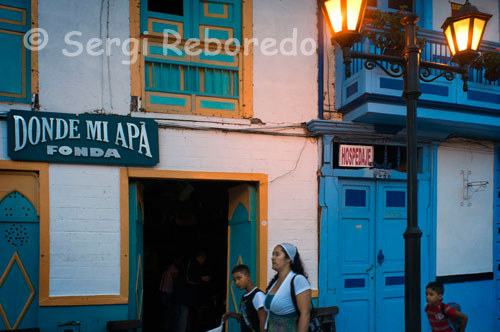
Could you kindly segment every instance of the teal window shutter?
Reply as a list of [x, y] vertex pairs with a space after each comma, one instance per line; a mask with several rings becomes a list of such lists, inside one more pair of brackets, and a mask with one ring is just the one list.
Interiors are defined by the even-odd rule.
[[25, 33], [31, 29], [31, 6], [29, 0], [0, 0], [0, 49], [2, 49], [2, 58], [0, 61], [0, 71], [2, 74], [2, 80], [0, 80], [0, 102], [27, 103], [31, 103], [31, 60], [30, 51], [24, 45], [23, 38]]
[[162, 44], [164, 29], [177, 32], [183, 40], [196, 39], [204, 43], [206, 38], [217, 39], [224, 45], [228, 40], [237, 39], [240, 43], [232, 41], [233, 46], [241, 44], [242, 28], [242, 0], [183, 0], [182, 11], [177, 3], [158, 0], [141, 0], [141, 31], [150, 38], [146, 55], [144, 73], [145, 81], [146, 109], [150, 106], [156, 110], [169, 110], [208, 115], [237, 116], [239, 101], [239, 79], [241, 68], [238, 55], [221, 52], [217, 54], [206, 53], [202, 46], [199, 55], [190, 55], [179, 46], [177, 53]]

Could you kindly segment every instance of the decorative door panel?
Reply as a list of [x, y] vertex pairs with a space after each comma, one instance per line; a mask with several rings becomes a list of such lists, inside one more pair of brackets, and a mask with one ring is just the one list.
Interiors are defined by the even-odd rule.
[[[0, 330], [9, 329], [31, 328], [38, 326], [38, 298], [39, 276], [39, 218], [36, 207], [31, 200], [38, 202], [38, 174], [26, 172], [0, 172], [0, 178], [7, 181], [0, 181], [0, 325]], [[11, 189], [14, 187], [20, 188], [21, 192]], [[15, 185], [17, 179], [19, 185]]]
[[[230, 188], [228, 191], [229, 196], [228, 227], [228, 262], [227, 273], [228, 277], [227, 300], [227, 310], [233, 312], [239, 312], [239, 302], [244, 291], [238, 290], [232, 279], [231, 271], [233, 267], [239, 264], [243, 264], [248, 266], [250, 270], [252, 279], [255, 283], [257, 273], [256, 268], [257, 246], [257, 197], [256, 190], [253, 185], [243, 184]], [[240, 331], [239, 323], [234, 320], [229, 320], [227, 326], [228, 331]]]

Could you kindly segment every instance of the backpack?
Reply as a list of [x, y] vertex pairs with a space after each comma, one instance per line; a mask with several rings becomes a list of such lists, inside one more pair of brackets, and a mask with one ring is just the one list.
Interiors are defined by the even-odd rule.
[[[444, 305], [445, 304], [441, 303], [441, 310], [443, 314], [446, 318], [451, 328], [456, 332], [460, 331], [462, 323], [460, 319], [453, 321], [449, 318], [444, 309]], [[450, 302], [452, 303], [447, 303], [447, 305], [457, 310], [457, 311], [461, 311], [461, 307], [458, 303]]]
[[[311, 302], [310, 320], [309, 323], [309, 332], [323, 332], [322, 328], [321, 323], [316, 315], [316, 310]], [[291, 294], [291, 298], [296, 311], [300, 316], [300, 312], [297, 305], [296, 297], [295, 293], [294, 280], [297, 275], [297, 274], [292, 277], [290, 288]]]

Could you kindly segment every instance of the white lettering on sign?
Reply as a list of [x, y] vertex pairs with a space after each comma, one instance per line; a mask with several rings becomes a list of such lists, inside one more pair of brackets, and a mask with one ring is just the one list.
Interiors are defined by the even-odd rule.
[[349, 145], [339, 145], [339, 166], [344, 167], [370, 167], [373, 165], [374, 155], [374, 150], [373, 146]]
[[119, 153], [116, 149], [109, 148], [104, 151], [103, 149], [94, 147], [74, 147], [74, 148], [67, 146], [61, 146], [47, 145], [47, 155], [54, 155], [58, 153], [63, 156], [67, 156], [72, 155], [79, 157], [99, 157], [120, 159], [121, 157]]
[[42, 143], [48, 143], [47, 148], [47, 155], [53, 155], [86, 157], [121, 158], [117, 149], [113, 148], [102, 149], [95, 147], [71, 147], [63, 145], [52, 145], [54, 141], [58, 141], [66, 139], [77, 140], [92, 142], [110, 142], [110, 138], [115, 145], [134, 151], [149, 158], [153, 157], [151, 151], [145, 122], [140, 121], [140, 126], [133, 123], [125, 123], [126, 129], [125, 131], [121, 122], [116, 123], [116, 132], [114, 140], [110, 136], [110, 126], [108, 121], [92, 120], [86, 120], [84, 126], [87, 132], [85, 136], [81, 137], [79, 130], [80, 120], [76, 119], [69, 119], [53, 117], [32, 117], [27, 120], [23, 117], [19, 115], [14, 115], [14, 151], [16, 152], [25, 149], [27, 145], [36, 146]]

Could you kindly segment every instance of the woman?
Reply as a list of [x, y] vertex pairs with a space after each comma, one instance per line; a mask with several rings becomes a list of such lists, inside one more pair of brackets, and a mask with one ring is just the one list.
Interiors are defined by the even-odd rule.
[[[305, 274], [303, 265], [296, 247], [292, 244], [288, 243], [281, 243], [274, 248], [272, 255], [272, 267], [277, 273], [270, 282], [266, 290], [265, 308], [269, 312], [268, 317], [267, 328], [269, 332], [308, 332], [310, 312], [311, 288]], [[293, 303], [291, 292], [291, 282], [293, 278], [298, 313]]]

